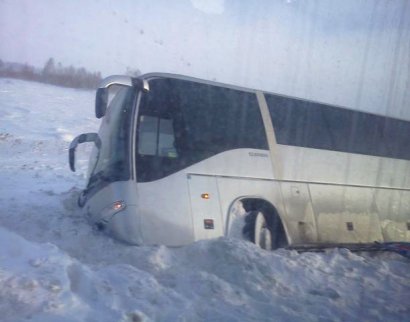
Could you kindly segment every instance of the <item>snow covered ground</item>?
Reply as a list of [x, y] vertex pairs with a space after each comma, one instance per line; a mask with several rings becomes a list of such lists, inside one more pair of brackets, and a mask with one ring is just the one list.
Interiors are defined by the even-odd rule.
[[0, 79], [0, 321], [291, 321], [404, 321], [410, 319], [410, 261], [395, 254], [355, 254], [343, 249], [320, 253], [299, 253], [285, 250], [265, 252], [244, 241], [221, 238], [216, 240], [199, 242], [182, 248], [154, 247], [138, 247], [122, 244], [91, 228], [76, 208], [77, 194], [84, 185], [87, 149], [80, 150], [78, 167], [81, 171], [75, 174], [68, 170], [67, 147], [73, 136], [83, 132], [96, 130], [99, 122], [93, 116], [93, 92], [68, 89], [18, 80]]

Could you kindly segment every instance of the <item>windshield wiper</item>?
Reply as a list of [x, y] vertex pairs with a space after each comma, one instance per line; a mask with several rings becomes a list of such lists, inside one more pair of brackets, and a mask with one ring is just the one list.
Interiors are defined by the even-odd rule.
[[87, 189], [88, 190], [94, 186], [95, 186], [95, 183], [99, 181], [111, 182], [116, 177], [111, 174], [107, 174], [105, 170], [101, 170], [90, 177], [88, 184]]

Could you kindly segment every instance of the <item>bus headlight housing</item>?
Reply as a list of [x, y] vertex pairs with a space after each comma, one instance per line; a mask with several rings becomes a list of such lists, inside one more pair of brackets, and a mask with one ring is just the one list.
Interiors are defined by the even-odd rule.
[[126, 208], [126, 205], [124, 201], [116, 201], [111, 205], [111, 209], [115, 211], [116, 212], [120, 211]]
[[121, 200], [120, 201], [116, 201], [107, 206], [101, 210], [101, 217], [100, 215], [101, 220], [100, 221], [104, 223], [108, 223], [108, 222], [112, 217], [114, 215], [117, 213], [126, 209], [126, 205], [125, 201]]

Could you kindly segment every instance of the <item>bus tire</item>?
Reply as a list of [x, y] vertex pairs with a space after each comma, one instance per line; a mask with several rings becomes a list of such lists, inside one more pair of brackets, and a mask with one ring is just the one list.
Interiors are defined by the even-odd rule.
[[270, 250], [274, 249], [276, 245], [273, 244], [273, 227], [269, 223], [267, 216], [259, 210], [249, 212], [245, 218], [245, 225], [243, 229], [243, 234], [247, 240], [252, 242], [261, 248], [266, 250]]

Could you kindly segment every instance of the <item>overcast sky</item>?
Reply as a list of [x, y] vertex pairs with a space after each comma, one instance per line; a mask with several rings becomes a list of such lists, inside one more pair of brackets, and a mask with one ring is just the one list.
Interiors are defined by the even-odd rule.
[[410, 119], [410, 0], [267, 0], [251, 1], [229, 0], [120, 0], [116, 1], [106, 0], [0, 0], [0, 60], [26, 62], [41, 67], [50, 56], [65, 66], [85, 67], [92, 71], [101, 71], [104, 75], [124, 73], [127, 66], [146, 72], [160, 71], [179, 73], [323, 101], [353, 108], [365, 109]]

